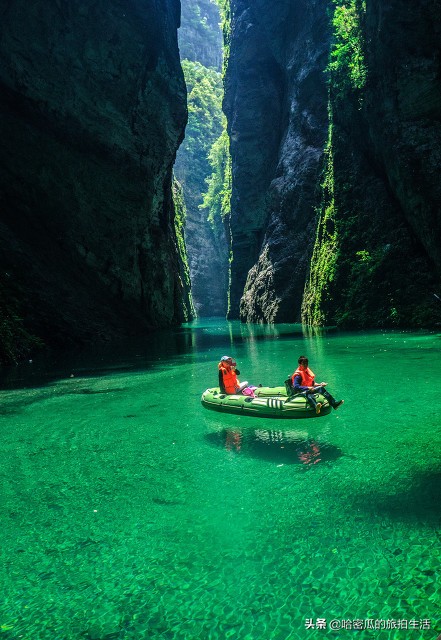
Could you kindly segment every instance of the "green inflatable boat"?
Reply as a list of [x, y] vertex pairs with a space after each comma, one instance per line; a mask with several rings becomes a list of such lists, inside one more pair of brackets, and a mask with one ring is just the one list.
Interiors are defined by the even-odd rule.
[[331, 410], [329, 403], [321, 394], [315, 394], [316, 401], [322, 403], [320, 414], [316, 414], [315, 410], [309, 405], [303, 395], [297, 395], [288, 399], [285, 387], [260, 387], [255, 390], [255, 398], [239, 394], [228, 395], [221, 392], [219, 387], [207, 389], [202, 395], [201, 402], [204, 407], [211, 410], [242, 415], [267, 418], [284, 419], [313, 418], [319, 417], [329, 414]]

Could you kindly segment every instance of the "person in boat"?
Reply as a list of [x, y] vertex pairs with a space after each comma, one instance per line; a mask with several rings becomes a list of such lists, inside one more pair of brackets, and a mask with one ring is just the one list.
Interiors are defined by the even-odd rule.
[[315, 410], [319, 415], [323, 404], [318, 402], [313, 394], [320, 394], [324, 396], [332, 407], [336, 409], [343, 404], [343, 400], [336, 401], [334, 397], [325, 389], [327, 383], [322, 381], [319, 385], [315, 383], [315, 375], [309, 367], [309, 362], [307, 356], [300, 356], [298, 360], [298, 366], [296, 370], [292, 375], [290, 381], [290, 395], [304, 394], [308, 402]]
[[234, 359], [228, 356], [222, 356], [222, 357], [218, 365], [219, 375], [219, 386], [222, 393], [231, 394], [237, 394], [242, 392], [248, 385], [247, 381], [240, 383], [238, 376], [240, 373], [236, 366], [236, 363]]

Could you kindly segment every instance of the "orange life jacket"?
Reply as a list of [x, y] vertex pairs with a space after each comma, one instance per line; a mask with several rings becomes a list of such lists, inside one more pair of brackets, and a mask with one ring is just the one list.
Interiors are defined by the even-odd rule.
[[306, 370], [301, 370], [299, 367], [294, 373], [292, 376], [291, 381], [292, 379], [292, 384], [294, 384], [294, 379], [296, 375], [300, 375], [301, 377], [301, 386], [307, 386], [309, 387], [314, 385], [314, 380], [315, 376], [311, 369], [307, 368]]
[[230, 367], [226, 366], [224, 362], [220, 362], [218, 366], [220, 372], [222, 376], [223, 382], [224, 387], [227, 394], [234, 394], [238, 388], [238, 381], [237, 376], [234, 370]]

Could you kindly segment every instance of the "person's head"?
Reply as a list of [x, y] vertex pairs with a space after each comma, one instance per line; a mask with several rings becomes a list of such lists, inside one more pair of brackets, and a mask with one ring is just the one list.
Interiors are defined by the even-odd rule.
[[232, 367], [236, 365], [236, 362], [231, 357], [227, 356], [222, 356], [221, 361], [223, 363], [229, 367]]
[[305, 369], [309, 368], [308, 367], [308, 358], [305, 356], [300, 356], [298, 360], [298, 364]]

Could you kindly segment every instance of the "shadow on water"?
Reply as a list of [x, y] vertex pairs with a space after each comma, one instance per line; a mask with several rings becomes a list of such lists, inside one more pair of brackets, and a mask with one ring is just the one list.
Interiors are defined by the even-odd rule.
[[160, 368], [180, 363], [183, 356], [189, 355], [203, 359], [207, 353], [217, 352], [214, 361], [224, 353], [235, 351], [242, 345], [248, 342], [299, 338], [305, 335], [303, 325], [265, 325], [243, 324], [238, 321], [226, 321], [222, 318], [212, 318], [205, 321], [195, 321], [182, 326], [161, 330], [136, 338], [129, 338], [105, 344], [98, 343], [60, 351], [50, 350], [36, 355], [33, 359], [14, 366], [0, 367], [0, 388], [5, 389], [24, 388], [44, 386], [56, 380], [79, 376], [86, 377]]
[[[247, 343], [271, 340], [284, 341], [343, 335], [334, 328], [315, 330], [296, 324], [280, 324], [272, 325], [244, 324], [239, 321], [227, 321], [222, 318], [211, 318], [198, 320], [179, 327], [156, 331], [137, 338], [129, 338], [106, 344], [99, 343], [58, 351], [48, 351], [36, 355], [33, 359], [14, 366], [0, 367], [0, 388], [4, 390], [22, 388], [34, 388], [48, 386], [55, 381], [79, 378], [113, 375], [119, 373], [169, 369], [173, 366], [182, 364], [188, 356], [194, 361], [204, 362], [208, 360], [215, 362], [222, 354], [234, 352]], [[359, 354], [363, 346], [357, 342], [356, 350]], [[405, 345], [407, 354], [410, 346]], [[372, 350], [368, 344], [367, 349]]]
[[306, 436], [303, 432], [289, 431], [281, 432], [262, 429], [249, 430], [231, 429], [225, 429], [220, 431], [208, 434], [204, 437], [210, 445], [220, 447], [231, 453], [248, 456], [279, 464], [298, 464], [307, 467], [327, 462], [333, 462], [343, 455], [342, 450], [332, 444], [320, 442]]
[[[46, 395], [40, 394], [25, 398], [21, 398], [17, 401], [13, 400], [3, 400], [3, 404], [0, 407], [0, 416], [9, 416], [22, 414], [24, 410], [32, 405], [48, 399]], [[70, 395], [95, 395], [110, 394], [127, 391], [126, 389], [119, 387], [112, 387], [104, 389], [77, 388], [67, 389], [64, 387], [54, 388], [50, 396], [52, 398]], [[73, 384], [77, 384], [77, 380], [69, 380]]]
[[380, 514], [399, 521], [412, 522], [418, 521], [437, 528], [441, 527], [441, 469], [432, 469], [414, 476], [410, 484], [408, 479], [406, 479], [407, 486], [401, 491], [386, 493], [374, 493], [358, 496], [357, 507], [375, 514]]
[[73, 378], [85, 378], [160, 368], [178, 361], [184, 354], [193, 353], [195, 338], [190, 329], [184, 330], [178, 328], [156, 332], [137, 339], [128, 339], [106, 344], [97, 344], [61, 351], [50, 350], [39, 354], [31, 361], [8, 367], [0, 367], [0, 388], [6, 389], [43, 387], [55, 381]]
[[116, 387], [115, 388], [101, 389], [96, 390], [87, 388], [83, 389], [74, 390], [67, 393], [75, 395], [80, 394], [92, 395], [97, 394], [106, 394], [118, 392], [122, 392], [126, 391], [124, 388]]

